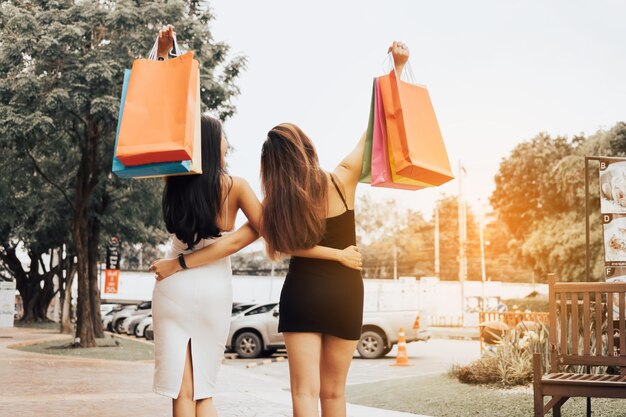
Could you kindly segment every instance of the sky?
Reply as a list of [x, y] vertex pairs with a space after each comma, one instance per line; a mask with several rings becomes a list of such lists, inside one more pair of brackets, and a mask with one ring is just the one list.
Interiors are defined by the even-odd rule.
[[[580, 133], [590, 134], [626, 119], [626, 2], [601, 0], [591, 1], [365, 1], [261, 1], [214, 0], [210, 3], [216, 17], [211, 26], [214, 39], [231, 45], [230, 56], [245, 55], [248, 60], [247, 68], [238, 81], [242, 93], [234, 100], [238, 112], [225, 123], [226, 133], [235, 150], [228, 159], [230, 173], [247, 179], [260, 197], [259, 167], [261, 146], [267, 131], [280, 122], [293, 122], [300, 126], [316, 144], [322, 167], [331, 170], [351, 151], [367, 126], [373, 77], [383, 75], [388, 68], [387, 48], [393, 40], [404, 41], [411, 50], [410, 61], [415, 80], [428, 87], [453, 169], [457, 173], [460, 161], [468, 172], [463, 182], [463, 194], [474, 210], [488, 210], [488, 200], [499, 164], [517, 144], [543, 132], [570, 137]], [[436, 200], [443, 194], [457, 194], [459, 185], [455, 180], [437, 188], [412, 192], [374, 188], [360, 184], [357, 195], [369, 194], [375, 200], [395, 199], [400, 207], [421, 211], [429, 219]]]

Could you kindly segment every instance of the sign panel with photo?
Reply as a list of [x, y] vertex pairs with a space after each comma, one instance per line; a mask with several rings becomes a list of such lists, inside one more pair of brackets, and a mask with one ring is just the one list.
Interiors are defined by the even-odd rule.
[[609, 160], [600, 159], [600, 173], [599, 177], [600, 183], [601, 213], [626, 213], [626, 159], [622, 161], [613, 159]]
[[626, 267], [626, 213], [622, 214], [602, 214], [603, 224], [603, 231], [605, 255], [605, 267]]
[[626, 159], [620, 158], [599, 158], [599, 176], [600, 206], [602, 219], [605, 262], [605, 276], [607, 280], [613, 280], [626, 275]]

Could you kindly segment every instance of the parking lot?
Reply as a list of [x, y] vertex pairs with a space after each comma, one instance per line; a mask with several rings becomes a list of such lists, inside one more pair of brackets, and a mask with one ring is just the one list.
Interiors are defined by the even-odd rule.
[[[411, 366], [402, 367], [392, 366], [395, 362], [397, 347], [393, 348], [384, 358], [376, 359], [361, 359], [356, 351], [348, 378], [348, 384], [358, 384], [400, 378], [435, 374], [448, 372], [452, 365], [469, 362], [479, 357], [479, 342], [469, 340], [436, 339], [431, 339], [427, 342], [414, 342], [406, 345]], [[226, 353], [223, 364], [241, 369], [251, 374], [272, 378], [284, 388], [288, 388], [289, 375], [288, 370], [287, 355], [285, 350], [280, 350], [270, 356], [266, 356], [255, 359], [243, 359], [232, 353]], [[146, 342], [145, 339], [128, 336], [121, 336], [132, 339]]]

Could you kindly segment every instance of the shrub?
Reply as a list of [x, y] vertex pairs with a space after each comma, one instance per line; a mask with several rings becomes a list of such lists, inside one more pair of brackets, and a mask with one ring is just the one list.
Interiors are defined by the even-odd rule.
[[487, 350], [482, 358], [464, 366], [454, 365], [451, 372], [460, 382], [471, 384], [488, 384], [509, 387], [531, 383], [533, 376], [533, 353], [542, 351], [544, 360], [544, 368], [547, 368], [548, 337], [548, 333], [545, 326], [538, 324], [531, 329], [520, 327], [508, 331], [491, 350]]

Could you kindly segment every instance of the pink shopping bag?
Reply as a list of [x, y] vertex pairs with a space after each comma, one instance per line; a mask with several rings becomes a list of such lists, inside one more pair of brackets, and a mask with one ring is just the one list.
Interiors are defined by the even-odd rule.
[[431, 185], [415, 180], [392, 174], [391, 170], [389, 157], [390, 157], [387, 138], [386, 124], [384, 106], [380, 87], [381, 77], [375, 79], [375, 89], [373, 135], [371, 169], [371, 186], [410, 190], [417, 190], [432, 186]]

